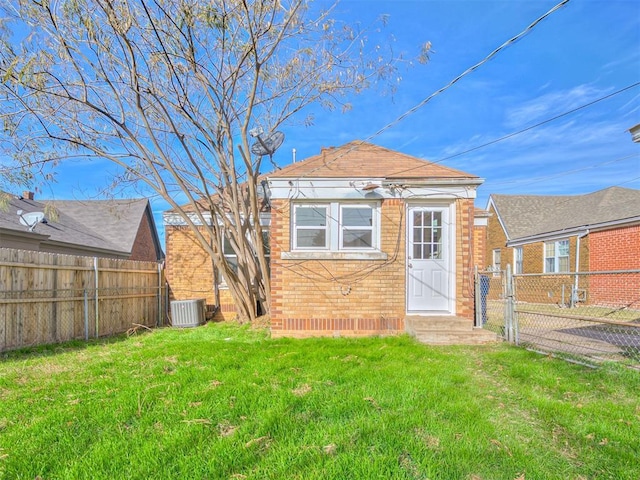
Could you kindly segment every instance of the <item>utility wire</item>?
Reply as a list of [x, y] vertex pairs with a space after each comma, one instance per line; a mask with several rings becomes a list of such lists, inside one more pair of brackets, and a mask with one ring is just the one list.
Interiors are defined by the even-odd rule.
[[640, 82], [636, 82], [617, 91], [570, 110], [520, 130], [506, 135], [488, 142], [452, 155], [439, 159], [430, 163], [439, 163], [480, 149], [505, 140], [546, 124], [590, 106], [624, 92], [640, 85]]
[[[429, 163], [436, 164], [477, 150], [497, 143], [518, 135], [551, 122], [585, 108], [624, 92], [635, 87], [640, 86], [640, 82], [636, 82], [612, 93], [575, 108], [520, 130], [506, 135], [485, 143], [437, 160], [428, 160]], [[416, 167], [413, 167], [397, 172], [398, 174], [412, 171], [419, 168], [423, 168], [423, 166]]]
[[524, 180], [514, 180], [498, 182], [490, 182], [494, 186], [519, 184], [518, 187], [525, 185], [529, 185], [550, 179], [572, 174], [591, 169], [627, 160], [631, 158], [638, 157], [639, 154], [636, 153], [598, 163], [579, 168], [557, 173]]
[[452, 80], [446, 85], [430, 95], [406, 112], [401, 115], [396, 119], [383, 127], [366, 139], [365, 141], [372, 139], [392, 127], [420, 109], [435, 97], [448, 89], [464, 77], [473, 72], [496, 56], [500, 52], [528, 34], [531, 31], [542, 21], [568, 3], [571, 0], [563, 0], [543, 15], [537, 19], [522, 31], [495, 49], [482, 60], [466, 70]]
[[394, 126], [423, 107], [434, 98], [447, 90], [460, 80], [473, 72], [492, 59], [499, 53], [525, 36], [529, 33], [541, 22], [568, 3], [571, 0], [563, 0], [534, 21], [518, 34], [511, 38], [495, 49], [480, 61], [467, 69], [452, 80], [447, 84], [430, 95], [391, 122], [384, 126], [374, 133], [357, 143], [347, 151], [320, 166], [317, 167], [306, 174], [297, 178], [303, 178], [321, 168], [325, 168], [327, 165], [336, 161], [359, 146], [375, 138]]

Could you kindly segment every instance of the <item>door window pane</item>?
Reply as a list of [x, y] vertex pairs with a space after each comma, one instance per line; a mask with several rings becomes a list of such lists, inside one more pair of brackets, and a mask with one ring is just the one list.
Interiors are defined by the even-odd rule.
[[426, 259], [441, 260], [443, 257], [443, 237], [442, 212], [418, 211], [414, 211], [412, 216], [413, 224], [412, 236], [413, 250], [413, 259]]

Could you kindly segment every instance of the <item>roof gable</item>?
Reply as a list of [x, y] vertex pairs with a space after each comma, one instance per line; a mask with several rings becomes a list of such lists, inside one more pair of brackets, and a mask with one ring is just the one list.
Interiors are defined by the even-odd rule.
[[375, 178], [398, 179], [437, 179], [452, 178], [477, 179], [478, 177], [470, 174], [369, 143], [360, 141], [354, 141], [339, 147], [323, 148], [320, 154], [290, 165], [267, 176], [271, 178]]
[[640, 218], [640, 190], [636, 190], [618, 187], [612, 187], [585, 195], [567, 196], [507, 195], [492, 194], [490, 202], [494, 207], [510, 241], [533, 236], [555, 233], [582, 227], [589, 228], [608, 223]]
[[[148, 214], [156, 237], [153, 220], [149, 210], [148, 199], [88, 201], [66, 201], [48, 200], [43, 202], [21, 197], [11, 196], [7, 208], [0, 210], [0, 228], [7, 233], [14, 232], [23, 236], [36, 236], [43, 241], [69, 245], [70, 248], [75, 248], [105, 252], [117, 256], [127, 256], [131, 253], [143, 215]], [[47, 218], [46, 223], [38, 223], [30, 233], [28, 228], [19, 222], [17, 211], [21, 210], [25, 213], [45, 211], [46, 204], [52, 205], [56, 211], [55, 218]], [[158, 250], [159, 242], [155, 238], [156, 248]]]
[[125, 252], [131, 252], [133, 247], [140, 224], [148, 204], [148, 199], [128, 199], [126, 200], [81, 200], [77, 201], [55, 200], [50, 202], [57, 209], [98, 235], [119, 250]]

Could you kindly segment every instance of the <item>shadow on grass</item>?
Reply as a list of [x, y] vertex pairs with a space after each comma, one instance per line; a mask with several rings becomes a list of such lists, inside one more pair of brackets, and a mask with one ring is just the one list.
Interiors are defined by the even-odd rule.
[[[119, 343], [128, 340], [131, 336], [124, 333], [117, 335], [88, 340], [73, 340], [61, 343], [57, 343], [21, 348], [4, 352], [0, 352], [0, 362], [20, 361], [31, 358], [47, 357], [51, 356], [94, 348]], [[144, 335], [151, 332], [138, 332], [132, 336]]]

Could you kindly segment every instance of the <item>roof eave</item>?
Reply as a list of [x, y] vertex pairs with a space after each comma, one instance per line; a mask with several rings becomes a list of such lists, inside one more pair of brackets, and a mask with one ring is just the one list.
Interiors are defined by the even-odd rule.
[[4, 227], [0, 227], [0, 234], [8, 235], [21, 238], [26, 238], [43, 241], [47, 240], [51, 236], [43, 234], [37, 232], [33, 232], [18, 230], [13, 229]]
[[624, 225], [631, 225], [640, 224], [640, 216], [633, 217], [595, 224], [583, 225], [565, 229], [542, 233], [514, 239], [507, 242], [507, 247], [519, 246], [536, 242], [554, 240], [560, 238], [573, 236], [591, 232], [604, 230]]
[[42, 245], [57, 247], [62, 247], [62, 248], [91, 253], [90, 257], [91, 256], [96, 256], [95, 254], [105, 255], [109, 255], [115, 257], [123, 259], [128, 259], [132, 253], [123, 251], [107, 249], [102, 248], [64, 242], [52, 240], [48, 240], [43, 242], [42, 241]]
[[490, 195], [486, 209], [489, 212], [492, 206], [494, 210], [499, 223], [506, 238], [508, 246], [510, 239], [509, 232], [505, 224], [497, 206], [494, 200], [493, 195]]
[[460, 177], [452, 178], [430, 177], [424, 177], [422, 178], [385, 178], [383, 181], [383, 186], [393, 185], [414, 186], [453, 185], [457, 186], [462, 185], [471, 185], [478, 186], [484, 183], [484, 179], [477, 177]]

